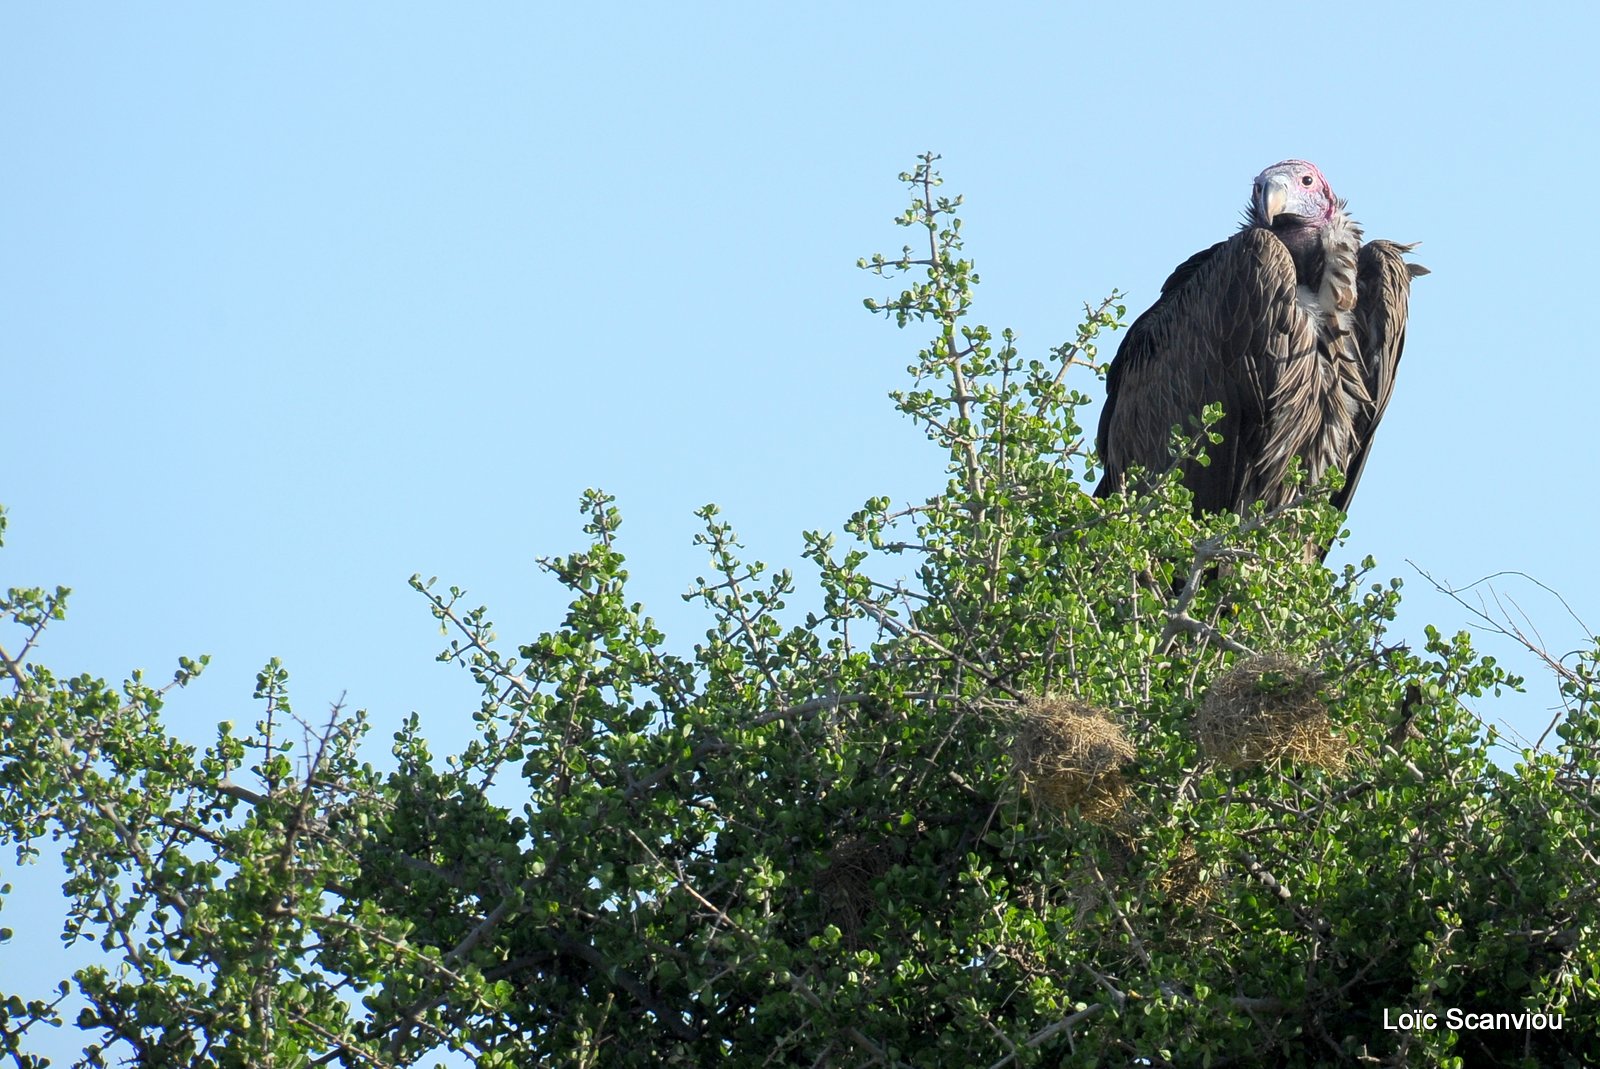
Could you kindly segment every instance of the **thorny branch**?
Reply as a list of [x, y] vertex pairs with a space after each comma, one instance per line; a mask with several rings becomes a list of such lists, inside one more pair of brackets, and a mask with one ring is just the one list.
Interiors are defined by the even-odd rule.
[[[1521, 571], [1505, 570], [1493, 573], [1458, 588], [1450, 586], [1436, 579], [1412, 560], [1406, 561], [1440, 593], [1444, 594], [1469, 611], [1495, 633], [1512, 640], [1538, 659], [1561, 681], [1579, 688], [1586, 681], [1565, 662], [1572, 652], [1559, 657], [1552, 655], [1528, 614], [1508, 596], [1504, 597], [1534, 632], [1532, 639], [1516, 622], [1511, 611], [1506, 608], [1501, 595], [1492, 585], [1495, 579], [1508, 576], [1524, 579], [1554, 597], [1586, 636], [1595, 635], [1560, 594], [1533, 576]], [[1549, 722], [1533, 744], [1533, 750], [1539, 750], [1555, 727], [1572, 709], [1563, 693], [1563, 709]], [[1480, 586], [1487, 586], [1499, 616], [1491, 616], [1480, 594], [1478, 605], [1471, 604], [1463, 595]]]

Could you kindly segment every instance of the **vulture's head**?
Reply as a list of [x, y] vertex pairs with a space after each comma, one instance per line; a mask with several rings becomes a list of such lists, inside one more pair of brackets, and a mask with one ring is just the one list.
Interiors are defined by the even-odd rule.
[[1284, 215], [1295, 217], [1292, 221], [1303, 226], [1321, 227], [1333, 217], [1337, 204], [1328, 182], [1315, 165], [1307, 161], [1294, 159], [1274, 164], [1255, 178], [1248, 214], [1250, 226], [1270, 227]]

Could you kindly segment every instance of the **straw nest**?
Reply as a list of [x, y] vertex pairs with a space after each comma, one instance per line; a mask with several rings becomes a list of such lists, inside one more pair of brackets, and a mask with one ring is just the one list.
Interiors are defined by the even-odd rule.
[[1023, 787], [1036, 804], [1062, 813], [1076, 809], [1082, 817], [1096, 824], [1111, 824], [1119, 817], [1132, 793], [1120, 769], [1135, 753], [1127, 737], [1109, 713], [1087, 703], [1070, 698], [1043, 696], [1027, 700], [1020, 708], [1020, 722], [1012, 747], [1013, 761]]
[[829, 851], [827, 863], [816, 878], [816, 886], [825, 901], [829, 920], [840, 928], [845, 945], [852, 948], [858, 946], [863, 924], [875, 901], [874, 883], [888, 872], [892, 864], [891, 853], [886, 844], [858, 835], [847, 835]]
[[1204, 880], [1204, 866], [1192, 841], [1185, 841], [1163, 871], [1156, 878], [1155, 882], [1160, 891], [1170, 900], [1189, 907], [1199, 907], [1210, 901], [1216, 890], [1215, 882]]
[[1349, 745], [1333, 731], [1322, 694], [1322, 674], [1284, 654], [1263, 654], [1239, 661], [1213, 683], [1199, 710], [1193, 727], [1203, 753], [1223, 766], [1235, 768], [1287, 762], [1329, 769], [1343, 768]]

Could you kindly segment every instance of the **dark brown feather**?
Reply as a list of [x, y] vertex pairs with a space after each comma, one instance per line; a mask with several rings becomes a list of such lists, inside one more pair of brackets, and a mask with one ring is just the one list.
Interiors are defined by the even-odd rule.
[[[1297, 455], [1313, 480], [1334, 465], [1345, 472], [1347, 481], [1332, 503], [1346, 510], [1366, 462], [1373, 434], [1387, 406], [1404, 342], [1410, 279], [1427, 271], [1402, 259], [1411, 247], [1382, 240], [1360, 245], [1360, 230], [1343, 215], [1341, 211], [1300, 266], [1274, 231], [1252, 226], [1183, 262], [1169, 277], [1158, 300], [1129, 329], [1108, 372], [1108, 398], [1099, 423], [1096, 445], [1106, 472], [1095, 492], [1101, 498], [1123, 488], [1134, 466], [1158, 474], [1172, 465], [1171, 435], [1174, 428], [1193, 435], [1206, 404], [1222, 404], [1221, 443], [1209, 447], [1210, 466], [1185, 461], [1182, 474], [1198, 511], [1245, 510], [1258, 500], [1274, 506], [1288, 499], [1287, 470]], [[1296, 299], [1302, 284], [1314, 298]]]
[[1187, 260], [1168, 278], [1159, 300], [1130, 326], [1108, 373], [1108, 399], [1100, 420], [1096, 444], [1106, 472], [1095, 494], [1102, 497], [1122, 488], [1131, 466], [1159, 473], [1171, 465], [1170, 440], [1175, 427], [1188, 436], [1196, 431], [1205, 404], [1221, 403], [1225, 415], [1215, 429], [1223, 435], [1222, 444], [1209, 447], [1211, 465], [1184, 464], [1184, 482], [1193, 491], [1197, 510], [1242, 509], [1262, 493], [1258, 460], [1264, 447], [1279, 370], [1296, 359], [1314, 358], [1315, 336], [1312, 321], [1295, 305], [1296, 270], [1286, 247], [1266, 229], [1251, 227]]
[[1358, 259], [1355, 331], [1360, 349], [1363, 373], [1372, 402], [1356, 416], [1354, 453], [1345, 467], [1346, 484], [1331, 502], [1342, 511], [1346, 511], [1364, 469], [1376, 428], [1383, 416], [1393, 390], [1396, 371], [1404, 349], [1411, 277], [1427, 273], [1427, 268], [1405, 262], [1402, 256], [1413, 247], [1376, 239], [1362, 246]]

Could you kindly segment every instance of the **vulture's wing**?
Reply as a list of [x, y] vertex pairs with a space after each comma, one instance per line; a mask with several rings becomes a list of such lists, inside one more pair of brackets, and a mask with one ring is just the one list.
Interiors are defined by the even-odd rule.
[[1208, 449], [1211, 465], [1185, 464], [1184, 479], [1201, 511], [1240, 509], [1263, 494], [1257, 464], [1271, 417], [1269, 408], [1279, 367], [1296, 357], [1315, 358], [1315, 334], [1311, 320], [1296, 306], [1296, 268], [1283, 242], [1264, 228], [1250, 228], [1192, 257], [1171, 274], [1155, 304], [1134, 322], [1121, 344], [1107, 376], [1108, 398], [1099, 423], [1097, 447], [1105, 473], [1095, 495], [1103, 497], [1121, 488], [1130, 465], [1161, 472], [1171, 466], [1169, 446], [1173, 426], [1192, 431], [1205, 405], [1219, 401], [1225, 414], [1217, 429], [1224, 439]]
[[1372, 406], [1357, 413], [1354, 429], [1353, 450], [1343, 489], [1331, 499], [1334, 506], [1345, 511], [1361, 476], [1375, 431], [1391, 396], [1396, 370], [1404, 348], [1411, 278], [1428, 273], [1427, 268], [1405, 262], [1403, 257], [1413, 246], [1376, 239], [1363, 246], [1358, 257], [1355, 332]]

